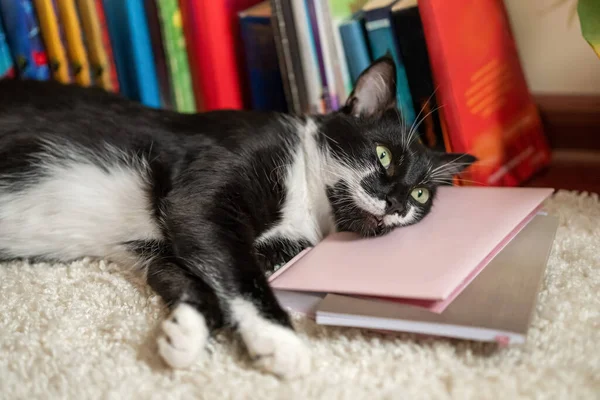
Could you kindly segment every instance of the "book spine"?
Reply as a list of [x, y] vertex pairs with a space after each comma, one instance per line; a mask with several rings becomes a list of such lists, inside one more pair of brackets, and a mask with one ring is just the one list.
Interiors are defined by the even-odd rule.
[[297, 91], [301, 109], [301, 113], [307, 112], [310, 108], [309, 102], [307, 96], [307, 89], [304, 83], [309, 77], [305, 75], [302, 62], [300, 50], [300, 43], [298, 37], [298, 33], [294, 17], [294, 10], [289, 1], [285, 1], [282, 5], [284, 22], [285, 22], [286, 35], [288, 38], [287, 44], [290, 57], [292, 72], [295, 81], [297, 85], [296, 89]]
[[415, 111], [417, 112], [415, 127], [419, 131], [422, 142], [430, 148], [440, 151], [446, 151], [448, 147], [444, 140], [444, 135], [437, 103], [427, 48], [418, 7], [416, 6], [401, 10], [393, 13], [393, 23], [399, 50], [403, 61]]
[[522, 182], [549, 162], [550, 154], [538, 112], [527, 86], [512, 33], [503, 4], [494, 0], [480, 0], [473, 2], [462, 0], [449, 3], [442, 0], [419, 0], [419, 7], [435, 84], [438, 88], [438, 101], [443, 108], [453, 152], [470, 152], [480, 160], [461, 175], [464, 183], [493, 186], [515, 186]]
[[196, 107], [186, 48], [186, 43], [183, 30], [181, 11], [179, 6], [177, 0], [163, 0], [158, 3], [159, 15], [162, 28], [163, 40], [166, 50], [176, 108], [180, 112], [191, 113], [196, 111]]
[[283, 8], [284, 0], [271, 0], [273, 16], [273, 31], [278, 57], [278, 61], [280, 66], [285, 95], [287, 102], [287, 107], [290, 112], [296, 114], [301, 114], [303, 110], [302, 104], [299, 93], [299, 87], [301, 83], [294, 74], [293, 70], [288, 34], [286, 30], [286, 23]]
[[146, 13], [146, 17], [150, 42], [154, 59], [157, 79], [162, 107], [169, 109], [176, 109], [175, 99], [173, 95], [173, 85], [167, 59], [167, 53], [166, 44], [163, 37], [163, 28], [159, 8], [159, 4], [165, 0], [144, 0], [144, 6]]
[[237, 49], [239, 31], [235, 21], [235, 14], [243, 8], [257, 3], [257, 0], [239, 0], [226, 2], [210, 0], [197, 0], [190, 3], [190, 7], [194, 15], [197, 40], [195, 48], [197, 53], [195, 59], [201, 72], [200, 77], [204, 104], [206, 110], [223, 109], [243, 109], [243, 92], [244, 80], [242, 80]]
[[70, 83], [72, 79], [69, 67], [69, 62], [67, 56], [64, 39], [58, 17], [56, 5], [54, 0], [35, 0], [36, 11], [40, 25], [43, 40], [48, 54], [49, 64], [52, 74], [53, 79], [63, 83]]
[[322, 41], [326, 50], [326, 58], [330, 67], [335, 87], [336, 98], [335, 110], [339, 109], [346, 100], [350, 92], [348, 91], [349, 75], [339, 35], [338, 25], [338, 21], [333, 19], [328, 1], [319, 1], [318, 13], [320, 28], [320, 32], [322, 32]]
[[392, 26], [390, 6], [372, 10], [365, 12], [365, 26], [372, 53], [372, 58], [377, 59], [383, 56], [389, 52], [395, 61], [396, 67], [396, 73], [397, 99], [398, 107], [406, 124], [410, 126], [414, 123], [416, 115], [414, 108], [403, 61], [397, 47]]
[[101, 0], [94, 0], [96, 15], [100, 31], [102, 44], [105, 53], [107, 73], [110, 80], [110, 90], [114, 92], [120, 92], [120, 86], [113, 49], [107, 24], [104, 6]]
[[10, 53], [10, 49], [8, 43], [6, 39], [5, 29], [2, 22], [2, 20], [0, 17], [0, 78], [11, 78], [15, 76], [14, 65]]
[[251, 84], [252, 108], [257, 110], [287, 112], [283, 87], [272, 30], [271, 19], [267, 17], [246, 16], [240, 18], [241, 32], [245, 50], [248, 75]]
[[103, 3], [103, 7], [110, 40], [114, 57], [115, 65], [119, 81], [120, 91], [123, 95], [134, 100], [137, 96], [134, 79], [132, 76], [133, 72], [133, 66], [129, 56], [129, 40], [122, 40], [128, 37], [127, 30], [128, 23], [125, 15], [122, 11], [123, 3], [118, 0], [101, 0]]
[[96, 11], [96, 7], [93, 0], [77, 0], [77, 7], [84, 35], [90, 63], [92, 79], [94, 85], [102, 88], [108, 91], [112, 89], [112, 82], [110, 78], [109, 71], [108, 60], [104, 46], [99, 20]]
[[143, 0], [130, 0], [125, 3], [125, 11], [128, 23], [132, 62], [135, 69], [134, 76], [139, 101], [149, 107], [156, 108], [162, 107], [160, 91], [154, 56]]
[[337, 52], [337, 57], [343, 85], [343, 91], [340, 91], [340, 103], [344, 103], [353, 89], [354, 81], [351, 77], [350, 68], [348, 64], [343, 41], [340, 29], [341, 25], [351, 21], [355, 16], [360, 20], [362, 8], [366, 5], [367, 0], [325, 0], [327, 13], [331, 22], [331, 34], [333, 38], [335, 48]]
[[299, 54], [301, 60], [304, 79], [302, 83], [306, 88], [307, 96], [307, 113], [325, 113], [325, 105], [321, 97], [322, 87], [320, 78], [318, 61], [311, 29], [311, 22], [309, 17], [305, 0], [292, 0], [291, 3], [298, 40]]
[[356, 82], [361, 73], [368, 68], [372, 61], [370, 56], [369, 51], [365, 37], [364, 27], [360, 20], [353, 19], [344, 23], [339, 26], [340, 34], [342, 41], [351, 79], [353, 83]]
[[187, 59], [192, 83], [195, 105], [197, 112], [205, 110], [205, 103], [202, 85], [201, 72], [200, 66], [197, 60], [199, 48], [199, 42], [201, 38], [198, 35], [197, 25], [190, 0], [179, 0], [179, 5], [182, 17], [182, 27], [186, 43]]
[[65, 30], [67, 46], [67, 53], [71, 64], [71, 68], [75, 81], [78, 85], [86, 87], [92, 84], [89, 60], [85, 44], [84, 34], [74, 0], [64, 0], [59, 3], [58, 9], [60, 20]]
[[50, 79], [51, 73], [48, 63], [48, 57], [40, 34], [39, 23], [35, 14], [32, 3], [27, 0], [17, 2], [13, 0], [0, 0], [0, 5], [7, 41], [12, 53], [16, 71], [18, 76], [25, 79], [44, 80]]
[[330, 72], [328, 70], [326, 63], [323, 44], [321, 40], [320, 28], [318, 22], [318, 18], [314, 0], [306, 0], [308, 16], [310, 20], [311, 31], [316, 52], [319, 69], [319, 74], [321, 79], [322, 89], [321, 99], [322, 99], [324, 106], [324, 111], [329, 112], [333, 110], [337, 102], [335, 96], [332, 86], [333, 84]]

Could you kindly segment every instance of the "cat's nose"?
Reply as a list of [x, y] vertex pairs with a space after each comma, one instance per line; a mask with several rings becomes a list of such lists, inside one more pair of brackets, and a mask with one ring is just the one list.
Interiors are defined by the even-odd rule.
[[389, 197], [387, 198], [386, 199], [386, 213], [389, 214], [396, 214], [403, 215], [405, 208], [404, 202], [402, 202], [397, 199], [393, 197]]

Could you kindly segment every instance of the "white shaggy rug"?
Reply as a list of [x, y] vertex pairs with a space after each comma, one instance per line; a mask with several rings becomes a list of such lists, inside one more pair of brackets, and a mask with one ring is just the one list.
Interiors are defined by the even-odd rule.
[[156, 352], [155, 331], [165, 312], [160, 301], [140, 280], [126, 275], [116, 265], [86, 260], [66, 265], [14, 263], [0, 264], [0, 398], [5, 399], [249, 399], [447, 399], [514, 399], [521, 398], [600, 399], [600, 203], [597, 195], [560, 192], [547, 202], [547, 211], [560, 217], [561, 223], [549, 264], [537, 310], [526, 345], [499, 349], [493, 345], [444, 339], [420, 338], [413, 335], [386, 336], [353, 329], [324, 328], [302, 319], [297, 321], [302, 336], [311, 343], [315, 358], [315, 369], [306, 379], [284, 382], [252, 369], [237, 340], [232, 345], [229, 337], [219, 337], [210, 346], [211, 353], [188, 371], [171, 371], [164, 366]]

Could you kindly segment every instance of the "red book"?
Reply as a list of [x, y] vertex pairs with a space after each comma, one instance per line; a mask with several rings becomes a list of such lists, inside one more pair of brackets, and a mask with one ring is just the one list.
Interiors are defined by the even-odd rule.
[[242, 57], [242, 45], [239, 30], [238, 13], [260, 2], [262, 0], [180, 0], [185, 36], [188, 44], [188, 54], [196, 98], [200, 100], [196, 108], [207, 111], [218, 109], [242, 109], [245, 105], [245, 94], [247, 85], [244, 68], [245, 63]]
[[550, 151], [544, 134], [540, 117], [527, 85], [506, 11], [502, 0], [420, 0], [418, 4], [435, 82], [438, 89], [436, 94], [452, 152], [469, 152], [480, 159], [462, 175], [464, 184], [495, 186], [517, 186], [550, 162]]

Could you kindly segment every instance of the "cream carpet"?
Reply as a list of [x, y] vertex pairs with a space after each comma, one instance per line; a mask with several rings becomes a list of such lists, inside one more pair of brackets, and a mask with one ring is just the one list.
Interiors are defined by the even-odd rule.
[[413, 335], [386, 336], [353, 329], [322, 328], [302, 319], [297, 320], [300, 332], [311, 344], [315, 357], [315, 371], [304, 380], [284, 382], [251, 369], [238, 341], [232, 343], [228, 336], [219, 337], [210, 344], [210, 354], [188, 371], [170, 371], [158, 358], [155, 345], [155, 330], [165, 311], [160, 301], [140, 280], [126, 275], [115, 265], [87, 260], [64, 265], [14, 263], [0, 264], [0, 398], [5, 399], [271, 399], [514, 399], [521, 398], [600, 399], [600, 203], [597, 195], [560, 192], [547, 202], [547, 211], [560, 217], [561, 222], [528, 341], [524, 346], [499, 349], [492, 345], [442, 339], [420, 338]]

